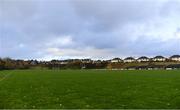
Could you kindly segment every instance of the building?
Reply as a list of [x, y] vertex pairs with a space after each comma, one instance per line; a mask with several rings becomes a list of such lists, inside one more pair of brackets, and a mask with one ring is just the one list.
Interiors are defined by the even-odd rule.
[[103, 62], [104, 61], [98, 60], [93, 60], [93, 64], [99, 64]]
[[132, 57], [128, 57], [124, 59], [125, 64], [126, 63], [130, 63], [135, 61], [136, 60]]
[[123, 62], [122, 59], [118, 58], [115, 58], [111, 60], [111, 63], [116, 63]]
[[169, 59], [173, 61], [180, 61], [180, 55], [174, 55], [169, 58]]
[[157, 62], [155, 61], [160, 62], [166, 61], [166, 58], [162, 56], [157, 56], [153, 58], [152, 57], [152, 61], [153, 61]]
[[60, 61], [60, 64], [65, 65], [69, 63], [67, 60], [62, 60], [64, 61]]
[[139, 62], [148, 62], [149, 60], [149, 58], [145, 56], [143, 56], [139, 58], [136, 60]]
[[92, 60], [90, 59], [81, 59], [81, 62], [84, 63], [92, 63]]
[[38, 61], [36, 60], [30, 60], [30, 65], [37, 65], [38, 63]]

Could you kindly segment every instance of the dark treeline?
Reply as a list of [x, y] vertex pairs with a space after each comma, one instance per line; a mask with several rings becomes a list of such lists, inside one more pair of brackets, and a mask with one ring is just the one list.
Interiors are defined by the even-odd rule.
[[117, 69], [128, 70], [135, 69], [137, 70], [146, 69], [150, 70], [155, 69], [180, 69], [180, 55], [175, 55], [168, 58], [166, 58], [162, 56], [157, 56], [153, 58], [143, 57], [136, 59], [132, 57], [128, 57], [123, 60], [119, 58], [115, 58], [110, 60], [100, 60], [82, 59], [77, 59], [59, 60], [44, 61], [32, 60], [20, 60], [8, 58], [0, 58], [0, 70], [4, 70], [23, 69], [37, 69], [35, 68], [42, 69]]
[[34, 68], [49, 69], [105, 69], [107, 66], [108, 62], [106, 61], [93, 61], [89, 59], [77, 59], [61, 60], [57, 60], [45, 61], [29, 60], [17, 60], [9, 58], [0, 58], [0, 70], [5, 70], [22, 69], [30, 69]]
[[0, 70], [4, 70], [19, 69], [29, 69], [31, 65], [29, 61], [19, 60], [15, 60], [8, 58], [2, 58], [4, 59], [0, 58]]

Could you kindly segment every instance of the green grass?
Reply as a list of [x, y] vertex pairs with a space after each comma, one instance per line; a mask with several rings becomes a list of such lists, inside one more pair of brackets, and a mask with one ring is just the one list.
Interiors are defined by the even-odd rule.
[[180, 71], [176, 70], [170, 71], [161, 70], [151, 71], [116, 71], [94, 70], [30, 70], [14, 70], [12, 71], [0, 71], [0, 108], [54, 108], [52, 109], [59, 108], [135, 108], [140, 108], [144, 109], [149, 108], [180, 108]]

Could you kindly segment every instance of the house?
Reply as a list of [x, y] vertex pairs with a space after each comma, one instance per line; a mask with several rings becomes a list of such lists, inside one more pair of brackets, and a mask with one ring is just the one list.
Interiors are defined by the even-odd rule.
[[99, 60], [93, 60], [93, 64], [100, 64], [104, 61]]
[[81, 62], [84, 63], [92, 63], [92, 60], [90, 59], [81, 59]]
[[139, 62], [148, 62], [149, 60], [149, 58], [145, 56], [143, 56], [139, 58], [136, 60]]
[[65, 65], [69, 63], [67, 60], [62, 60], [64, 61], [60, 61], [61, 66], [62, 65]]
[[125, 64], [126, 63], [130, 63], [135, 61], [136, 60], [132, 57], [128, 57], [124, 59]]
[[151, 59], [153, 60], [151, 61], [160, 62], [166, 61], [166, 58], [162, 56], [157, 56]]
[[30, 65], [37, 65], [38, 63], [38, 61], [36, 60], [30, 60]]
[[111, 63], [116, 63], [123, 62], [122, 59], [118, 58], [115, 58], [111, 60]]
[[79, 59], [73, 59], [73, 62], [81, 62], [81, 60]]
[[71, 62], [73, 61], [71, 60], [61, 60], [60, 59], [59, 64], [64, 65], [66, 65], [70, 63]]
[[174, 55], [169, 58], [169, 59], [173, 61], [180, 61], [180, 55]]

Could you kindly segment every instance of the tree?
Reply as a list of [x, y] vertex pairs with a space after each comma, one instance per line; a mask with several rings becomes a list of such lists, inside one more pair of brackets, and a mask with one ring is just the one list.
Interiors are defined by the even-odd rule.
[[3, 70], [4, 68], [5, 63], [0, 57], [0, 70]]
[[16, 67], [16, 62], [10, 58], [6, 57], [8, 58], [5, 58], [3, 59], [4, 63], [4, 69], [15, 69]]

